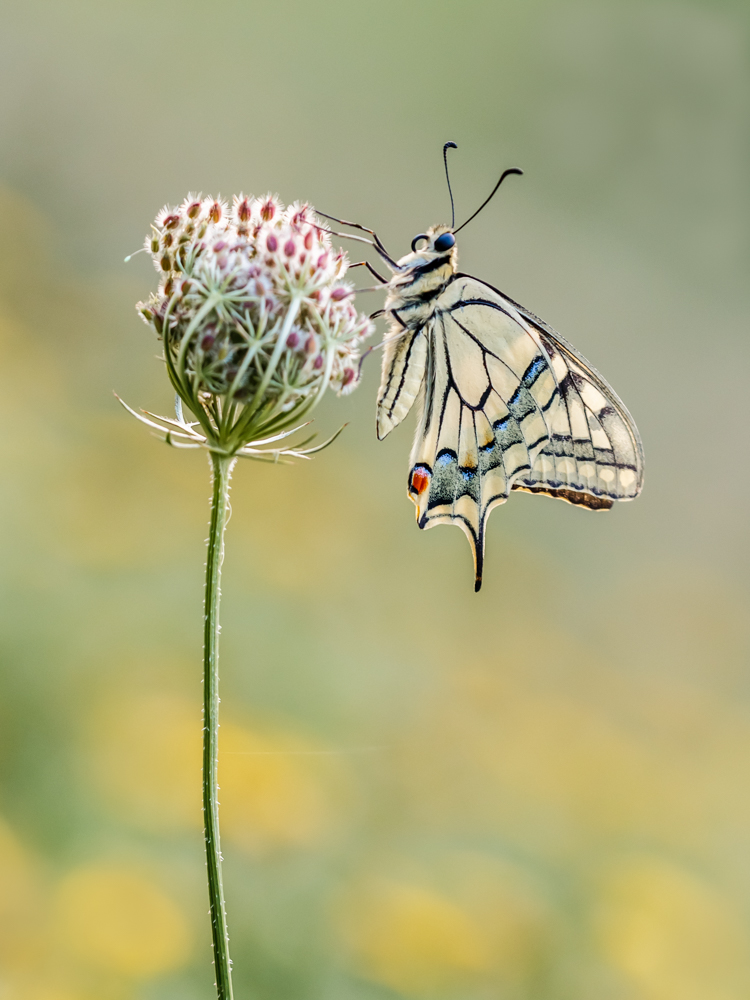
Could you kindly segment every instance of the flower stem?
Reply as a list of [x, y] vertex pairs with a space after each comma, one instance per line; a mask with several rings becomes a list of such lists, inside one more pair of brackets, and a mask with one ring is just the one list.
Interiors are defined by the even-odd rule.
[[203, 745], [203, 797], [204, 831], [217, 994], [218, 1000], [232, 1000], [231, 961], [229, 955], [229, 942], [222, 879], [222, 859], [220, 845], [218, 787], [219, 679], [219, 615], [221, 570], [224, 552], [224, 535], [229, 513], [229, 494], [231, 470], [236, 460], [211, 453], [213, 484], [211, 517], [207, 551], [204, 620], [204, 714]]

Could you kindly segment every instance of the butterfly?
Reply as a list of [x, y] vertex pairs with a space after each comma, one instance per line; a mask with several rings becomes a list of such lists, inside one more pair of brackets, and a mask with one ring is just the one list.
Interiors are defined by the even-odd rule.
[[[460, 228], [438, 224], [413, 238], [410, 253], [394, 261], [373, 230], [337, 219], [333, 220], [366, 232], [374, 238], [350, 237], [371, 243], [393, 273], [387, 280], [367, 262], [361, 262], [382, 282], [386, 292], [385, 307], [372, 315], [385, 315], [391, 324], [384, 342], [381, 383], [377, 399], [377, 437], [382, 440], [416, 407], [418, 424], [410, 459], [407, 492], [416, 507], [417, 524], [424, 530], [439, 524], [457, 524], [466, 534], [474, 556], [476, 592], [482, 585], [486, 524], [490, 512], [515, 490], [554, 497], [591, 511], [609, 510], [615, 501], [633, 500], [643, 488], [643, 450], [636, 424], [614, 390], [574, 347], [536, 315], [491, 285], [457, 269], [456, 234], [484, 208], [507, 176], [522, 172], [515, 167], [505, 171], [488, 198]], [[445, 143], [443, 154], [453, 210], [446, 152], [456, 143]]]

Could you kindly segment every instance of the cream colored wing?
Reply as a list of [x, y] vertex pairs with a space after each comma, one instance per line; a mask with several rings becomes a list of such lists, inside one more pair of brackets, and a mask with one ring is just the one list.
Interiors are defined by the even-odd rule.
[[377, 402], [377, 436], [380, 441], [408, 414], [423, 385], [427, 353], [427, 340], [423, 326], [414, 331], [405, 329], [400, 333], [396, 325], [388, 333], [383, 357], [381, 385]]
[[628, 499], [637, 494], [641, 480], [637, 433], [630, 417], [606, 384], [567, 346], [524, 316], [517, 305], [489, 286], [467, 275], [458, 275], [441, 295], [434, 317], [425, 328], [426, 356], [423, 408], [412, 454], [408, 490], [417, 507], [418, 526], [428, 528], [441, 523], [457, 523], [465, 532], [474, 552], [477, 590], [481, 587], [486, 518], [494, 506], [505, 501], [513, 488], [542, 492], [594, 509], [608, 509], [614, 499]]
[[591, 509], [609, 509], [615, 500], [632, 500], [639, 495], [643, 487], [644, 469], [643, 447], [635, 422], [624, 404], [606, 381], [572, 345], [553, 329], [525, 308], [506, 298], [536, 332], [551, 363], [559, 388], [561, 404], [558, 408], [550, 441], [540, 453], [530, 474], [519, 478], [512, 488], [554, 496]]

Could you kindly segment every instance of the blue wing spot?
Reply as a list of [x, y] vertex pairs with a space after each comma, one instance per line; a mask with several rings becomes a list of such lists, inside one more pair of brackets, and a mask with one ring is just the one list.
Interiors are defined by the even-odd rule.
[[542, 357], [536, 357], [529, 366], [524, 374], [522, 381], [526, 387], [530, 387], [536, 380], [543, 371], [547, 369], [547, 361]]

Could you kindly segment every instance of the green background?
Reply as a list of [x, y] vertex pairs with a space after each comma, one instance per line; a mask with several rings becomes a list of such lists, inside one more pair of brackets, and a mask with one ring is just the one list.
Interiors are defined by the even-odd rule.
[[452, 174], [459, 221], [475, 210], [505, 166], [524, 168], [460, 237], [461, 267], [506, 291], [560, 330], [606, 375], [638, 421], [647, 458], [644, 496], [603, 516], [519, 494], [490, 518], [483, 592], [474, 596], [468, 545], [459, 530], [418, 531], [404, 490], [412, 421], [378, 444], [374, 434], [377, 355], [353, 397], [327, 400], [315, 416], [321, 434], [350, 423], [338, 443], [311, 462], [283, 468], [246, 464], [236, 470], [224, 581], [222, 794], [228, 906], [238, 998], [262, 1000], [740, 1000], [750, 994], [750, 687], [748, 683], [747, 368], [750, 61], [746, 4], [657, 0], [356, 3], [32, 0], [4, 4], [0, 37], [0, 589], [0, 995], [11, 1000], [197, 1000], [213, 993], [200, 823], [201, 592], [209, 490], [205, 457], [166, 449], [115, 404], [114, 388], [132, 405], [167, 413], [172, 405], [156, 342], [132, 308], [156, 283], [145, 254], [124, 265], [160, 207], [193, 192], [278, 194], [372, 226], [398, 257], [416, 233], [449, 217], [439, 149], [453, 139]]

